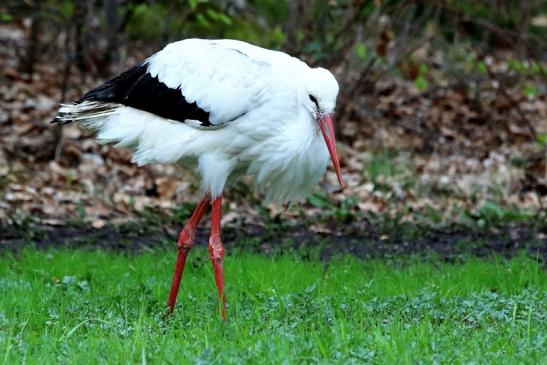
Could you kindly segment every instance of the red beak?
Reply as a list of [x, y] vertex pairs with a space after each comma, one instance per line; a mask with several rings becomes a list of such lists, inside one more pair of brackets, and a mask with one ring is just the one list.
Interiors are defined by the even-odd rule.
[[329, 152], [340, 186], [344, 189], [344, 183], [341, 174], [340, 169], [340, 165], [338, 156], [336, 148], [336, 141], [334, 129], [334, 121], [332, 115], [328, 114], [318, 116], [318, 123], [320, 128]]

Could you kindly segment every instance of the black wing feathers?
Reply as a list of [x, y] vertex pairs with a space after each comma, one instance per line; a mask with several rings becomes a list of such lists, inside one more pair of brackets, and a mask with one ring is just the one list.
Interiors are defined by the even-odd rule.
[[96, 101], [118, 103], [155, 114], [165, 118], [183, 122], [188, 119], [196, 120], [200, 121], [202, 126], [211, 126], [209, 119], [209, 113], [202, 109], [195, 103], [188, 103], [182, 93], [180, 89], [174, 89], [170, 88], [158, 79], [158, 77], [152, 77], [148, 71], [148, 67], [145, 63], [144, 65], [135, 66], [113, 79], [92, 90], [83, 96], [78, 102], [89, 101]]
[[123, 100], [133, 86], [143, 74], [147, 71], [146, 66], [142, 65], [138, 65], [133, 67], [116, 77], [104, 83], [98, 87], [90, 91], [77, 101], [78, 104], [84, 101], [98, 101], [118, 103], [123, 103]]

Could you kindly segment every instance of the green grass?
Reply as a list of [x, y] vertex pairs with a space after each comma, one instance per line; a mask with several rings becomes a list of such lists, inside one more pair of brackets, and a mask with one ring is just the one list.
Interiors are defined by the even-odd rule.
[[360, 261], [351, 257], [337, 257], [327, 266], [318, 261], [303, 260], [293, 255], [271, 258], [244, 253], [226, 257], [226, 267], [229, 320], [222, 323], [216, 310], [216, 299], [212, 271], [205, 249], [192, 251], [184, 278], [181, 296], [174, 316], [167, 321], [162, 320], [175, 252], [158, 251], [129, 255], [98, 251], [68, 250], [38, 251], [28, 249], [14, 254], [4, 254], [0, 259], [0, 360], [6, 364], [113, 363], [274, 363], [413, 363], [546, 363], [547, 281], [543, 267], [535, 260], [522, 256], [507, 260], [495, 257], [484, 259], [469, 259], [465, 263], [451, 264], [413, 258], [394, 261]]

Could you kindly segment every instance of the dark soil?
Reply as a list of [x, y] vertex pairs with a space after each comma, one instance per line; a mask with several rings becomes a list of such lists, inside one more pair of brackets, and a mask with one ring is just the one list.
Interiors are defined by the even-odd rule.
[[[314, 233], [303, 225], [291, 226], [276, 225], [267, 227], [256, 225], [241, 227], [226, 227], [223, 231], [223, 239], [227, 252], [242, 250], [265, 253], [270, 255], [290, 251], [319, 254], [322, 259], [327, 261], [334, 255], [340, 253], [349, 253], [361, 258], [389, 258], [404, 255], [435, 255], [447, 261], [453, 261], [468, 255], [485, 256], [494, 254], [510, 257], [522, 251], [545, 262], [547, 258], [547, 233], [545, 227], [524, 223], [484, 229], [464, 227], [451, 227], [440, 229], [414, 227], [401, 229], [394, 232], [372, 226], [363, 227], [351, 233]], [[142, 221], [121, 225], [109, 225], [99, 229], [82, 226], [49, 226], [45, 225], [11, 226], [0, 226], [0, 251], [15, 251], [23, 247], [30, 246], [42, 249], [63, 247], [68, 248], [109, 249], [120, 251], [139, 251], [157, 247], [175, 249], [178, 227], [155, 227]], [[207, 228], [200, 228], [196, 240], [196, 245], [203, 246], [208, 242]]]

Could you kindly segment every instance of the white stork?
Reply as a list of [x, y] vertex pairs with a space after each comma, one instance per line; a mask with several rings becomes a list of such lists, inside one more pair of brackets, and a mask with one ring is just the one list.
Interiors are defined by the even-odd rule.
[[282, 52], [268, 50], [237, 40], [216, 40], [188, 39], [172, 43], [140, 64], [92, 90], [74, 103], [61, 105], [54, 122], [64, 124], [76, 121], [96, 131], [98, 140], [103, 143], [115, 142], [117, 147], [131, 147], [135, 152], [132, 160], [139, 166], [154, 162], [177, 163], [196, 168], [201, 177], [202, 198], [178, 238], [178, 255], [168, 301], [170, 312], [174, 308], [187, 256], [194, 242], [196, 229], [208, 205], [212, 206], [209, 247], [223, 318], [225, 313], [223, 261], [224, 251], [220, 236], [222, 193], [226, 185], [240, 176], [252, 175], [256, 190], [264, 192], [267, 201], [283, 203], [302, 200], [310, 193], [326, 169], [330, 154], [339, 183], [343, 185], [335, 142], [333, 115], [339, 88], [336, 80], [327, 69], [311, 68], [305, 63]]

